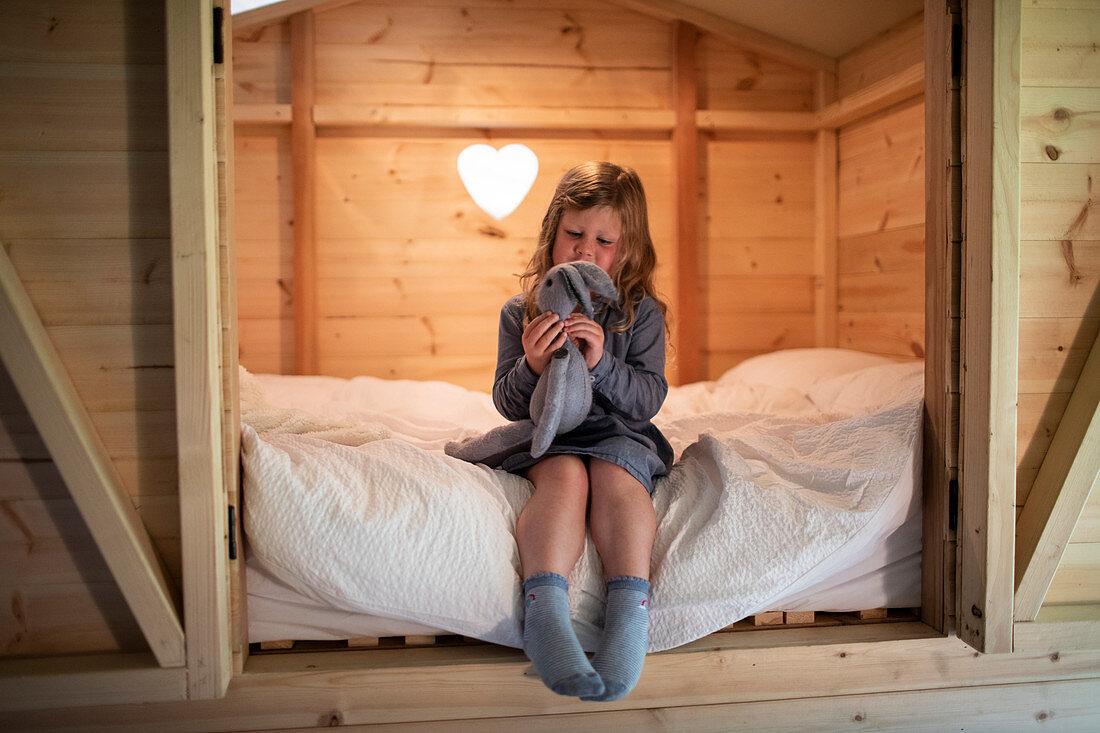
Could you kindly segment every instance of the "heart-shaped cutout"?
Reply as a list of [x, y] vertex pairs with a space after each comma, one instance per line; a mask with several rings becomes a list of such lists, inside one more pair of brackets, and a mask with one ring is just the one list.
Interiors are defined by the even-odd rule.
[[461, 151], [457, 159], [458, 173], [467, 191], [478, 206], [496, 219], [503, 219], [514, 211], [527, 195], [537, 175], [538, 169], [538, 158], [531, 149], [521, 144], [509, 144], [498, 150], [486, 144], [474, 144]]

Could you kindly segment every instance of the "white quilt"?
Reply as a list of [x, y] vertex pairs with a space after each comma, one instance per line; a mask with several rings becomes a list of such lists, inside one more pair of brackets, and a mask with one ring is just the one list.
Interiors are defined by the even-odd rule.
[[[449, 458], [440, 450], [446, 441], [481, 432], [503, 422], [486, 394], [438, 382], [295, 377], [293, 391], [273, 388], [288, 379], [242, 374], [242, 448], [245, 527], [253, 553], [268, 570], [299, 592], [339, 609], [413, 621], [502, 645], [523, 646], [519, 558], [513, 534], [516, 518], [531, 492], [523, 478]], [[900, 525], [913, 498], [913, 474], [919, 464], [923, 368], [857, 352], [818, 349], [778, 352], [744, 362], [716, 381], [673, 388], [656, 422], [673, 445], [679, 459], [669, 475], [657, 481], [654, 498], [659, 525], [653, 553], [650, 651], [664, 650], [699, 638], [805, 590], [824, 577], [857, 566], [871, 536], [880, 536]], [[570, 578], [570, 600], [582, 646], [594, 650], [602, 623], [604, 578], [592, 541]]]

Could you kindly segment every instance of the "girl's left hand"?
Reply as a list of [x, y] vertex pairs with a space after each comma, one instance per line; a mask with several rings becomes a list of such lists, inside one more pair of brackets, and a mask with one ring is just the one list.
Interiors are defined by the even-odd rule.
[[576, 312], [569, 315], [564, 322], [564, 332], [577, 346], [580, 351], [589, 370], [593, 369], [599, 362], [603, 355], [604, 347], [604, 332], [600, 325], [580, 312]]

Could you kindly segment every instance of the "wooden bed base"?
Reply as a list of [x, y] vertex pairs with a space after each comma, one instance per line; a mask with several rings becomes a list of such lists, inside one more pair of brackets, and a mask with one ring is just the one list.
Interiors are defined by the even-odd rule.
[[[920, 609], [903, 608], [899, 609], [876, 608], [848, 612], [774, 611], [763, 612], [746, 618], [722, 629], [715, 633], [748, 631], [770, 628], [794, 628], [835, 626], [859, 624], [915, 621], [919, 619]], [[389, 649], [477, 645], [488, 645], [484, 641], [459, 635], [448, 634], [444, 635], [415, 635], [380, 637], [362, 637], [328, 641], [278, 640], [250, 643], [250, 654], [286, 651], [317, 651], [329, 649]]]

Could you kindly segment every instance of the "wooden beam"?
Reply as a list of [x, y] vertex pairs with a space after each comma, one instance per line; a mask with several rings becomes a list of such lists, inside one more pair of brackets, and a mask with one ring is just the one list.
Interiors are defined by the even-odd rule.
[[832, 73], [836, 73], [836, 60], [832, 57], [809, 49], [689, 5], [673, 0], [611, 0], [614, 4], [670, 22], [686, 22], [734, 44], [745, 50], [803, 69], [822, 70]]
[[1028, 621], [1035, 619], [1083, 509], [1100, 473], [1100, 336], [1093, 345], [1016, 524], [1016, 563], [1015, 620]]
[[142, 705], [186, 699], [186, 670], [182, 667], [166, 669], [160, 667], [157, 660], [150, 654], [111, 654], [0, 660], [0, 709], [6, 713], [23, 710], [34, 710], [58, 706], [75, 707], [133, 704]]
[[820, 109], [816, 116], [817, 126], [824, 128], [837, 128], [885, 109], [900, 102], [919, 96], [924, 92], [925, 78], [925, 62], [920, 62], [886, 78], [869, 85]]
[[699, 358], [703, 350], [700, 296], [699, 190], [698, 185], [699, 137], [696, 121], [697, 102], [696, 59], [699, 30], [687, 22], [677, 21], [673, 25], [673, 66], [672, 105], [676, 115], [676, 124], [672, 137], [677, 237], [677, 305], [675, 322], [677, 338], [676, 351], [678, 380], [682, 384], [696, 381], [703, 377]]
[[949, 556], [951, 530], [949, 524], [951, 467], [955, 460], [952, 450], [952, 376], [956, 367], [952, 322], [953, 289], [958, 283], [951, 272], [954, 266], [952, 234], [957, 214], [954, 205], [960, 190], [950, 184], [959, 171], [952, 167], [952, 154], [958, 129], [951, 119], [957, 110], [958, 88], [953, 82], [951, 56], [952, 26], [955, 20], [949, 7], [940, 0], [925, 0], [924, 23], [926, 57], [925, 114], [925, 274], [925, 419], [923, 431], [922, 558], [922, 621], [946, 633], [949, 618], [955, 611], [948, 608], [950, 595], [945, 586], [953, 575], [954, 558]]
[[1025, 654], [1049, 654], [1067, 649], [1100, 649], [1100, 604], [1074, 604], [1044, 608], [1039, 611], [1034, 620], [1014, 623], [1014, 652]]
[[[814, 146], [815, 208], [814, 261], [814, 285], [815, 345], [819, 347], [833, 347], [837, 346], [838, 294], [837, 248], [838, 226], [838, 135], [834, 129], [823, 129], [816, 132]], [[836, 97], [836, 75], [820, 70], [815, 78], [815, 108], [822, 109]]]
[[701, 130], [730, 132], [751, 131], [774, 132], [812, 132], [818, 129], [816, 118], [813, 112], [800, 112], [745, 110], [699, 110], [696, 114], [696, 124]]
[[145, 527], [50, 338], [4, 248], [0, 248], [0, 355], [88, 528], [161, 667], [178, 667], [184, 665], [184, 638], [170, 582]]
[[291, 104], [292, 108], [291, 139], [293, 205], [294, 274], [293, 289], [296, 374], [318, 373], [315, 215], [316, 127], [312, 117], [315, 92], [314, 16], [309, 10], [290, 16]]
[[220, 364], [222, 343], [219, 316], [219, 251], [217, 222], [219, 201], [216, 156], [216, 122], [212, 51], [212, 13], [210, 0], [166, 0], [166, 14], [169, 117], [169, 166], [172, 224], [172, 271], [176, 393], [176, 427], [178, 448], [184, 612], [187, 641], [188, 694], [193, 698], [221, 697], [231, 677], [227, 566], [227, 508], [223, 475], [223, 438]]
[[1019, 81], [1020, 4], [987, 0], [969, 0], [966, 21], [966, 118], [964, 298], [962, 408], [962, 455], [960, 465], [960, 508], [958, 538], [959, 605], [957, 623], [959, 637], [983, 652], [1009, 652], [1012, 648], [1016, 446], [1016, 406], [1018, 359], [1019, 221]]
[[556, 130], [617, 130], [668, 131], [673, 129], [676, 121], [674, 112], [666, 110], [570, 108], [555, 109], [542, 107], [528, 108], [453, 107], [430, 105], [377, 106], [373, 105], [318, 105], [313, 108], [313, 121], [317, 126], [332, 127], [416, 127], [473, 129]]

